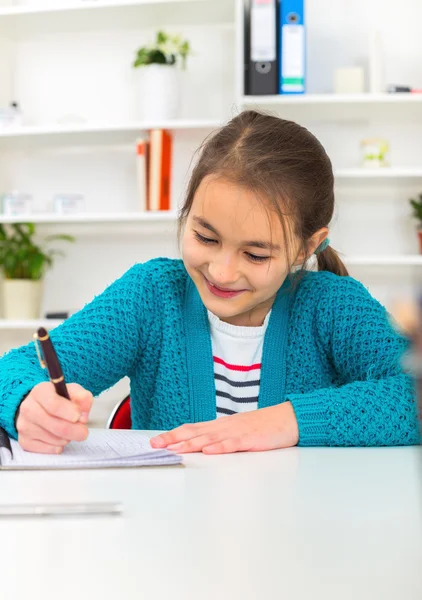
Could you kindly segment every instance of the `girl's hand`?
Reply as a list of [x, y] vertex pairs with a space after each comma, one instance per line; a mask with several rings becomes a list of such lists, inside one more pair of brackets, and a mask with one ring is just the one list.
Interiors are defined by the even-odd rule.
[[87, 422], [92, 403], [92, 394], [77, 384], [68, 384], [67, 387], [71, 400], [66, 399], [56, 394], [52, 382], [44, 382], [35, 386], [21, 404], [16, 422], [19, 444], [25, 451], [50, 454], [60, 454], [69, 441], [81, 441], [87, 439], [88, 433]]
[[187, 424], [151, 439], [152, 448], [165, 448], [179, 453], [202, 452], [206, 454], [221, 454], [242, 451], [262, 451], [289, 447], [294, 446], [298, 443], [299, 435], [297, 422], [293, 408], [289, 401], [276, 406], [216, 419], [211, 421], [194, 424]]

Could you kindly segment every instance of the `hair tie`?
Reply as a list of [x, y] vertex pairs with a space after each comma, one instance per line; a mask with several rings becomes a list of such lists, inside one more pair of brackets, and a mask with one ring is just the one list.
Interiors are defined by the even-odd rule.
[[320, 254], [322, 252], [329, 246], [330, 242], [329, 238], [327, 237], [316, 249], [314, 253], [316, 254]]

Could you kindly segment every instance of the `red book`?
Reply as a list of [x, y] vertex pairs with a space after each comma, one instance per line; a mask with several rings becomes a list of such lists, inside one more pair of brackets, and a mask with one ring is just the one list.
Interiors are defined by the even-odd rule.
[[139, 200], [139, 207], [141, 211], [145, 211], [149, 209], [148, 194], [148, 155], [149, 145], [147, 139], [140, 138], [136, 140], [137, 184]]
[[171, 179], [172, 157], [172, 136], [168, 131], [156, 129], [150, 132], [149, 174], [149, 210], [170, 210], [171, 202]]

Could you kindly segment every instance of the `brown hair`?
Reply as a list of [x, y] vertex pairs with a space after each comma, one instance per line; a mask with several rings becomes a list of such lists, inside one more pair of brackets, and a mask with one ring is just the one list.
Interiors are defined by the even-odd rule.
[[[289, 233], [285, 218], [287, 214], [293, 226], [293, 232], [301, 241], [301, 249], [308, 257], [308, 240], [318, 229], [329, 226], [334, 210], [334, 179], [331, 162], [322, 145], [307, 129], [294, 122], [259, 112], [249, 110], [241, 113], [219, 130], [207, 138], [199, 150], [199, 159], [193, 170], [188, 187], [186, 198], [179, 215], [179, 233], [181, 232], [191, 208], [195, 194], [202, 180], [209, 175], [216, 175], [252, 190], [262, 199], [267, 201], [279, 217], [285, 235], [287, 252], [289, 252], [287, 241]], [[318, 269], [345, 276], [349, 273], [335, 250], [329, 246], [317, 255]]]

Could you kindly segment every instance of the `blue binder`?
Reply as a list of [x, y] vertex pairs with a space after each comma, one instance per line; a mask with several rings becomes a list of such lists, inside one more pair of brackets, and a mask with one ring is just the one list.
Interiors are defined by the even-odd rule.
[[306, 37], [304, 4], [306, 0], [280, 0], [280, 33], [279, 56], [279, 94], [303, 94], [306, 90]]

